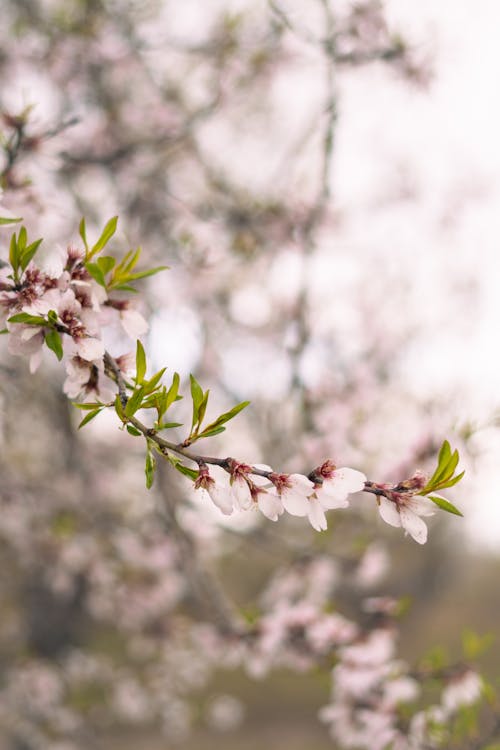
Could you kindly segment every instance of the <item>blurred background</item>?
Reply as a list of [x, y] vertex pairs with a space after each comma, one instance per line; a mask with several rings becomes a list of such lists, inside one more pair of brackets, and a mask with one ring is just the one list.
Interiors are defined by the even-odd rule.
[[[247, 398], [253, 403], [204, 452], [306, 473], [327, 458], [363, 471], [373, 481], [399, 481], [418, 469], [431, 470], [444, 437], [460, 450], [466, 477], [449, 495], [466, 517], [431, 518], [428, 544], [423, 549], [380, 521], [372, 497], [358, 496], [347, 511], [329, 513], [329, 531], [317, 535], [301, 519], [281, 518], [276, 526], [252, 513], [226, 519], [190, 490], [189, 482], [165, 467], [150, 493], [143, 486], [143, 449], [106, 413], [77, 433], [78, 416], [61, 392], [63, 374], [49, 355], [36, 376], [3, 350], [0, 411], [1, 449], [0, 577], [1, 739], [6, 750], [97, 748], [248, 748], [260, 745], [296, 750], [334, 747], [316, 713], [329, 697], [328, 672], [276, 670], [264, 681], [255, 681], [241, 668], [218, 670], [203, 635], [203, 613], [196, 612], [179, 548], [188, 543], [239, 608], [249, 613], [262, 607], [262, 592], [279, 573], [317, 555], [333, 562], [332, 602], [338, 610], [352, 615], [365, 592], [409, 598], [401, 632], [401, 653], [410, 663], [440, 643], [459, 657], [464, 629], [499, 633], [500, 507], [497, 496], [500, 357], [497, 344], [499, 314], [498, 203], [500, 189], [498, 4], [494, 0], [350, 2], [346, 0], [4, 0], [0, 50], [3, 206], [23, 218], [31, 236], [42, 236], [48, 263], [59, 247], [76, 241], [81, 215], [94, 237], [112, 215], [120, 215], [116, 250], [142, 245], [145, 265], [168, 264], [170, 270], [145, 282], [140, 303], [151, 324], [145, 343], [154, 367], [179, 372], [185, 385], [191, 371], [210, 392], [214, 416]], [[106, 345], [115, 356], [136, 347], [112, 330]], [[497, 648], [486, 656], [489, 676], [500, 673]], [[188, 406], [180, 402], [176, 418], [187, 418]], [[360, 584], [363, 559], [369, 572]]]

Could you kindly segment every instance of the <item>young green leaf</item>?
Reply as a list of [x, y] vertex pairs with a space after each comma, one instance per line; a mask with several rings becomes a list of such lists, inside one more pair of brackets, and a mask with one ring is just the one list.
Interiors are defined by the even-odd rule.
[[136, 380], [137, 384], [142, 384], [145, 376], [147, 367], [145, 351], [143, 346], [141, 342], [137, 339], [136, 352]]
[[91, 258], [102, 249], [104, 248], [111, 238], [115, 233], [117, 225], [118, 218], [119, 217], [115, 216], [107, 222], [99, 238], [92, 248], [90, 252], [88, 257]]
[[452, 503], [441, 497], [433, 495], [428, 495], [429, 499], [435, 503], [438, 507], [447, 512], [453, 514], [464, 517], [463, 515]]
[[16, 275], [19, 265], [19, 258], [20, 260], [16, 234], [14, 233], [11, 237], [9, 249], [9, 261]]
[[97, 263], [86, 262], [85, 267], [88, 272], [94, 279], [98, 284], [104, 288], [106, 288], [106, 281], [105, 276], [102, 270]]
[[114, 267], [116, 262], [114, 258], [110, 256], [101, 256], [97, 261], [97, 265], [101, 270], [104, 275], [108, 274]]
[[126, 427], [127, 431], [132, 435], [138, 437], [142, 436], [142, 433], [138, 430], [132, 425], [128, 424]]
[[8, 319], [8, 322], [15, 323], [21, 323], [33, 325], [42, 326], [47, 325], [47, 322], [44, 317], [40, 316], [35, 316], [28, 313], [19, 313], [12, 316]]
[[0, 226], [15, 223], [22, 221], [22, 218], [18, 218], [0, 217]]
[[129, 399], [125, 407], [125, 413], [126, 417], [133, 416], [137, 410], [141, 407], [144, 396], [144, 388], [141, 387], [135, 391]]
[[88, 254], [89, 248], [87, 239], [86, 234], [86, 229], [85, 220], [82, 216], [82, 218], [79, 225], [79, 234], [84, 244], [85, 250], [86, 250], [86, 254]]
[[147, 489], [150, 489], [152, 487], [154, 479], [154, 474], [156, 467], [156, 460], [151, 450], [148, 445], [146, 456], [145, 468], [146, 484]]
[[201, 387], [195, 378], [191, 373], [190, 375], [190, 383], [191, 395], [193, 404], [192, 427], [199, 422], [199, 410], [204, 398], [204, 394]]
[[173, 376], [172, 383], [167, 393], [166, 399], [165, 406], [163, 413], [165, 413], [172, 404], [180, 398], [178, 395], [179, 386], [180, 382], [180, 376], [176, 371]]
[[63, 348], [62, 343], [61, 336], [58, 331], [54, 329], [50, 329], [45, 332], [45, 342], [48, 348], [54, 352], [56, 356], [59, 361], [63, 358]]
[[118, 393], [115, 399], [115, 410], [118, 416], [122, 422], [126, 422], [127, 420], [121, 398], [119, 394]]
[[236, 416], [240, 412], [251, 403], [248, 401], [244, 401], [237, 405], [227, 412], [222, 414], [213, 422], [206, 426], [200, 436], [207, 436], [206, 434], [207, 432], [224, 424]]
[[20, 261], [20, 266], [23, 272], [24, 272], [36, 253], [39, 247], [42, 242], [42, 239], [38, 239], [29, 245], [22, 251]]
[[93, 410], [94, 411], [89, 411], [79, 424], [78, 429], [82, 428], [83, 426], [87, 424], [93, 419], [102, 411], [102, 407], [98, 408]]

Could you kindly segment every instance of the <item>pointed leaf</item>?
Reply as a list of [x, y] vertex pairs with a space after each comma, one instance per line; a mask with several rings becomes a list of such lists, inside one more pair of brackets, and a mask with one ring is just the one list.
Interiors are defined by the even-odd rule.
[[85, 219], [82, 216], [82, 218], [79, 225], [79, 234], [82, 239], [85, 248], [87, 253], [88, 253], [89, 248], [86, 233]]
[[137, 410], [141, 407], [144, 396], [144, 390], [141, 386], [140, 388], [136, 390], [128, 400], [124, 410], [127, 417], [133, 416]]
[[8, 322], [15, 323], [21, 323], [40, 326], [44, 326], [48, 324], [44, 317], [40, 316], [35, 316], [28, 313], [19, 313], [12, 316], [8, 319]]
[[96, 263], [86, 262], [85, 267], [88, 272], [94, 279], [98, 284], [105, 288], [106, 288], [106, 280], [104, 275], [100, 267]]
[[17, 223], [23, 220], [21, 219], [23, 218], [18, 218], [0, 217], [0, 226], [9, 224], [13, 223]]
[[203, 433], [204, 435], [206, 431], [224, 424], [233, 418], [240, 412], [250, 404], [250, 401], [244, 401], [237, 405], [227, 412], [219, 416], [216, 420], [205, 427]]
[[198, 418], [199, 410], [203, 400], [204, 396], [203, 390], [195, 378], [191, 373], [190, 376], [190, 380], [191, 394], [193, 405], [192, 428], [198, 422]]
[[45, 342], [48, 348], [54, 352], [56, 356], [59, 361], [63, 358], [63, 348], [62, 344], [61, 335], [55, 329], [51, 329], [45, 332]]
[[104, 275], [108, 274], [114, 267], [116, 262], [114, 258], [110, 256], [101, 256], [97, 261], [97, 265], [101, 270]]
[[136, 381], [138, 384], [142, 384], [146, 371], [147, 366], [146, 361], [146, 357], [144, 348], [141, 342], [137, 339], [136, 356]]
[[117, 226], [118, 216], [115, 216], [107, 222], [99, 238], [92, 248], [89, 257], [93, 256], [105, 247], [105, 246], [114, 234]]
[[21, 255], [20, 265], [23, 272], [25, 271], [30, 262], [36, 253], [39, 247], [42, 242], [42, 239], [38, 239], [25, 248]]
[[145, 470], [146, 482], [146, 486], [148, 490], [152, 487], [154, 479], [154, 474], [156, 467], [156, 460], [151, 450], [148, 448], [146, 455]]
[[142, 433], [133, 426], [129, 424], [126, 427], [127, 430], [131, 435], [139, 437], [142, 436]]
[[437, 496], [429, 495], [429, 499], [433, 501], [438, 507], [447, 512], [453, 514], [463, 517], [463, 514], [451, 503], [445, 499], [441, 497]]
[[102, 407], [99, 408], [94, 410], [87, 413], [86, 415], [78, 425], [78, 429], [82, 428], [83, 426], [87, 424], [93, 419], [102, 411]]

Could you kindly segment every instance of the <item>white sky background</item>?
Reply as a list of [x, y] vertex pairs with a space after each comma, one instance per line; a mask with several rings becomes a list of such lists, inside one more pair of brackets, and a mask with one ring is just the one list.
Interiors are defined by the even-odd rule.
[[[486, 425], [500, 406], [500, 356], [498, 340], [500, 313], [500, 47], [498, 43], [500, 5], [496, 0], [419, 0], [386, 0], [390, 23], [411, 41], [421, 43], [433, 62], [434, 78], [429, 90], [414, 89], [379, 65], [339, 76], [340, 114], [331, 180], [336, 210], [346, 218], [337, 241], [344, 245], [343, 267], [336, 266], [340, 257], [316, 256], [325, 281], [339, 274], [351, 281], [360, 272], [360, 251], [379, 269], [381, 295], [388, 295], [387, 276], [405, 276], [411, 289], [402, 302], [401, 318], [418, 320], [420, 329], [401, 366], [401, 377], [411, 391], [423, 396], [456, 397], [458, 420]], [[496, 489], [500, 476], [500, 437], [495, 430], [480, 431], [473, 441], [479, 455], [466, 480], [463, 507], [471, 540], [497, 549], [500, 538], [500, 498]], [[239, 157], [248, 181], [267, 180], [266, 171], [274, 166], [258, 152], [266, 144], [246, 142], [240, 133], [236, 146], [226, 132], [211, 135], [220, 139], [220, 154], [229, 158]], [[310, 105], [310, 83], [299, 79], [278, 82], [276, 92], [299, 113]], [[297, 26], [315, 26], [310, 3], [282, 0], [281, 6]], [[179, 30], [192, 28], [192, 12], [200, 28], [200, 2], [186, 2], [178, 18]], [[236, 316], [252, 306], [252, 292], [232, 301]], [[191, 362], [176, 362], [181, 369], [190, 368], [197, 349], [188, 347]], [[175, 359], [175, 342], [170, 338], [168, 357]], [[261, 316], [267, 304], [263, 299], [257, 307]], [[247, 6], [246, 2], [233, 2], [234, 8]], [[282, 268], [279, 283], [286, 286]], [[350, 250], [355, 260], [349, 265]]]

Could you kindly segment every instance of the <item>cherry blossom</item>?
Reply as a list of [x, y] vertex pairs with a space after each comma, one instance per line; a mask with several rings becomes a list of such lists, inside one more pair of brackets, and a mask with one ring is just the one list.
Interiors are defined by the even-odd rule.
[[199, 469], [200, 471], [194, 485], [195, 489], [202, 489], [207, 493], [214, 504], [224, 515], [232, 515], [234, 508], [234, 496], [232, 490], [229, 484], [225, 485], [217, 482], [209, 475], [208, 468], [205, 466]]
[[363, 490], [366, 481], [366, 477], [362, 472], [346, 467], [338, 468], [329, 460], [323, 463], [316, 471], [318, 475], [323, 481], [316, 489], [316, 495], [320, 501], [322, 506], [326, 510], [346, 507], [350, 504], [347, 499], [348, 495]]
[[473, 704], [479, 699], [483, 686], [483, 681], [476, 671], [468, 669], [461, 674], [452, 678], [443, 691], [441, 698], [441, 703], [445, 710], [450, 711], [457, 711], [460, 707]]
[[395, 527], [402, 527], [414, 540], [420, 544], [424, 544], [427, 540], [427, 526], [420, 516], [427, 516], [434, 515], [435, 511], [435, 506], [432, 501], [425, 497], [408, 493], [393, 493], [394, 500], [383, 496], [378, 498], [378, 506], [380, 515], [385, 522]]

